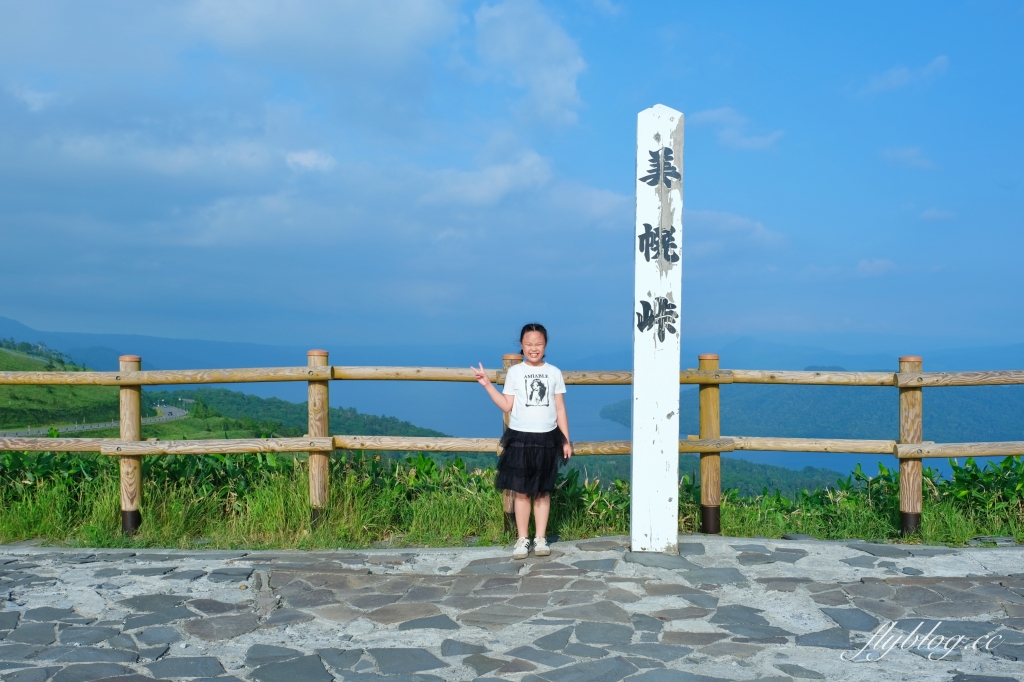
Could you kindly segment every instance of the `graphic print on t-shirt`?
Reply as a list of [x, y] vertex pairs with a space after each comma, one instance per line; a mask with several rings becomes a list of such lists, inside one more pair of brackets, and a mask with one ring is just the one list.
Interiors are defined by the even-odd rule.
[[549, 385], [549, 378], [545, 375], [527, 375], [524, 379], [526, 391], [526, 407], [532, 407], [537, 406], [544, 407], [548, 407], [550, 394]]

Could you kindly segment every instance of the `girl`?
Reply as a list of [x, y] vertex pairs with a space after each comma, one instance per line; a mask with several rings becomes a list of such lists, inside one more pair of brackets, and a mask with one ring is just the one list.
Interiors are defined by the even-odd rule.
[[515, 491], [514, 510], [519, 537], [513, 549], [513, 559], [526, 559], [530, 549], [528, 529], [532, 496], [536, 536], [532, 545], [536, 556], [547, 556], [551, 553], [546, 538], [546, 528], [550, 507], [550, 494], [553, 489], [559, 466], [565, 463], [572, 455], [567, 417], [564, 404], [565, 385], [560, 370], [544, 361], [547, 333], [543, 325], [532, 323], [522, 327], [520, 341], [525, 362], [511, 366], [507, 373], [503, 392], [499, 393], [490, 381], [482, 365], [473, 369], [479, 382], [502, 412], [511, 413], [509, 425], [501, 439], [502, 453], [498, 461], [496, 488]]

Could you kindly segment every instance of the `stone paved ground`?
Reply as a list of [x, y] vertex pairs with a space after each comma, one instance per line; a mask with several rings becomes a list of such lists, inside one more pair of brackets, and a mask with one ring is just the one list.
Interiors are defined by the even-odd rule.
[[[512, 562], [506, 548], [302, 552], [61, 550], [8, 545], [0, 553], [0, 677], [16, 682], [171, 679], [274, 682], [460, 680], [500, 678], [531, 682], [771, 680], [807, 679], [996, 681], [1024, 678], [1024, 548], [957, 549], [806, 540], [768, 540], [683, 536], [679, 556], [630, 554], [622, 537], [554, 544], [551, 558]], [[925, 649], [894, 649], [879, 662], [848, 662], [872, 632], [895, 620], [890, 639], [921, 624], [935, 635], [1001, 636], [991, 651], [957, 647], [942, 660], [928, 660]]]

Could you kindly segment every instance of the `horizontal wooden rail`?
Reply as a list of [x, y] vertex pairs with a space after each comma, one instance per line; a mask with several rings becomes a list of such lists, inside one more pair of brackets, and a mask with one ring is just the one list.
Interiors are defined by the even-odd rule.
[[246, 439], [177, 440], [173, 441], [119, 441], [103, 443], [99, 451], [102, 455], [113, 456], [169, 455], [236, 454], [283, 452], [333, 451], [333, 440], [328, 438], [292, 438]]
[[103, 444], [114, 443], [120, 443], [119, 439], [105, 438], [29, 438], [16, 437], [12, 438], [0, 438], [0, 451], [38, 451], [65, 452], [98, 452]]
[[331, 367], [279, 367], [273, 368], [192, 370], [162, 370], [123, 372], [0, 372], [0, 385], [99, 385], [116, 386], [233, 383], [327, 380], [331, 379]]
[[1024, 370], [1006, 370], [1000, 371], [952, 372], [912, 373], [896, 373], [896, 385], [902, 388], [999, 385], [1024, 384]]
[[[0, 385], [104, 385], [108, 386], [213, 384], [297, 381], [353, 380], [439, 381], [472, 383], [477, 379], [470, 368], [362, 366], [323, 366], [238, 369], [162, 370], [123, 372], [0, 372]], [[728, 384], [833, 385], [840, 386], [894, 386], [906, 388], [1024, 384], [1024, 370], [976, 372], [902, 373], [885, 372], [738, 370], [708, 370], [688, 369], [680, 372], [680, 384]], [[566, 385], [631, 385], [632, 371], [567, 370], [563, 374]], [[506, 375], [504, 369], [486, 369], [491, 382], [502, 384]]]
[[839, 371], [832, 372], [804, 371], [737, 370], [731, 370], [733, 383], [808, 385], [880, 386], [893, 386], [895, 382], [895, 372], [861, 372]]
[[821, 439], [805, 438], [733, 437], [729, 437], [735, 442], [735, 450], [742, 451], [820, 452], [891, 455], [896, 444], [894, 440]]
[[901, 459], [936, 458], [979, 457], [996, 457], [1019, 456], [1024, 455], [1024, 441], [1012, 442], [940, 443], [897, 444], [890, 452]]

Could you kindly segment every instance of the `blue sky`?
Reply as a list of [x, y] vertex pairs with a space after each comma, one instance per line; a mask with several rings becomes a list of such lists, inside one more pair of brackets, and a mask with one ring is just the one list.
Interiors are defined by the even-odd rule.
[[636, 112], [660, 102], [686, 114], [683, 333], [690, 338], [744, 336], [869, 350], [896, 338], [931, 347], [1021, 342], [1024, 331], [1020, 268], [1024, 229], [1024, 8], [1020, 2], [926, 3], [617, 3], [607, 0], [468, 2], [421, 1], [292, 3], [281, 0], [197, 0], [165, 3], [0, 1], [0, 314], [38, 328], [321, 346], [459, 342], [509, 345], [523, 321], [542, 320], [565, 342], [622, 347], [631, 341], [634, 140]]

